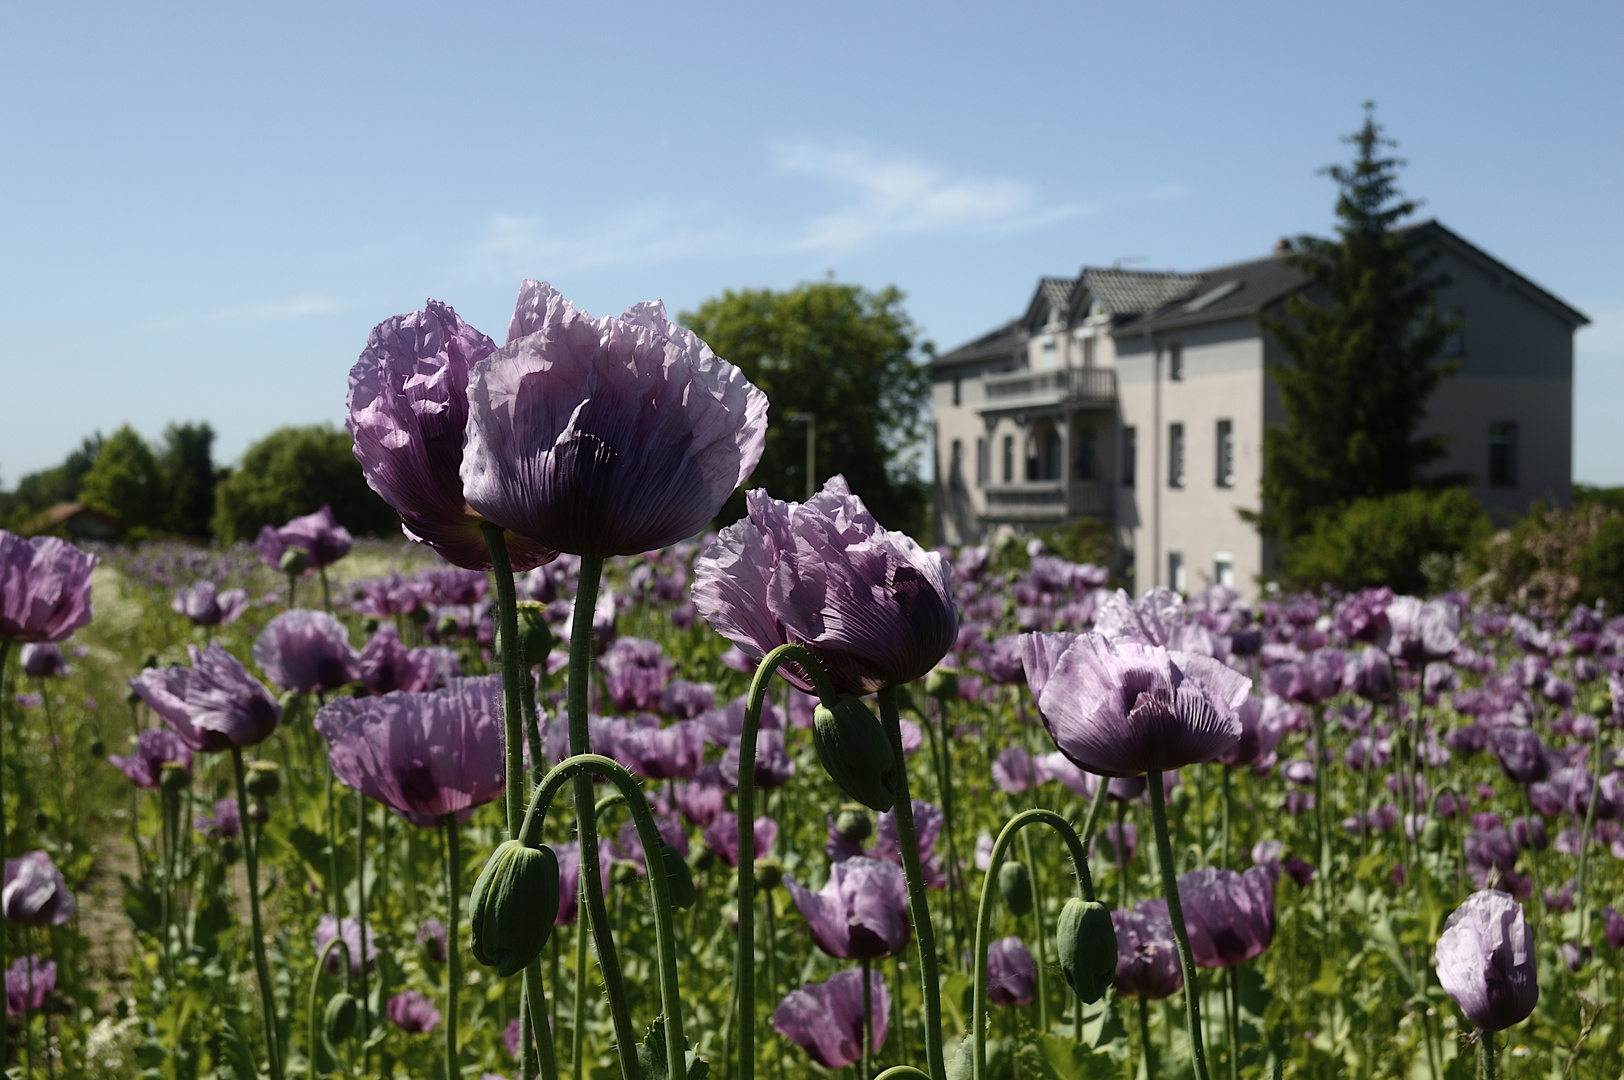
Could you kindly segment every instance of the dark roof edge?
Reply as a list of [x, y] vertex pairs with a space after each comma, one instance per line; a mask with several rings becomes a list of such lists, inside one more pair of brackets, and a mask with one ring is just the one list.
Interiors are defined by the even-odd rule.
[[1550, 309], [1575, 329], [1592, 323], [1590, 318], [1549, 291], [1434, 219], [1428, 219], [1402, 228], [1406, 231], [1426, 231], [1440, 234], [1448, 244], [1471, 260], [1522, 285], [1531, 294], [1531, 298]]

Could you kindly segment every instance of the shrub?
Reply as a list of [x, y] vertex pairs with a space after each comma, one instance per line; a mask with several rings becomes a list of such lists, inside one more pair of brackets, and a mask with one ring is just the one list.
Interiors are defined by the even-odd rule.
[[1624, 514], [1604, 500], [1581, 497], [1571, 511], [1535, 503], [1529, 514], [1487, 541], [1477, 561], [1479, 574], [1472, 588], [1482, 599], [1544, 609], [1554, 614], [1578, 604], [1604, 599], [1615, 612], [1624, 602]]
[[1416, 489], [1380, 498], [1359, 499], [1339, 510], [1320, 515], [1311, 532], [1285, 552], [1280, 577], [1281, 585], [1294, 589], [1315, 589], [1326, 584], [1348, 590], [1385, 584], [1402, 593], [1423, 593], [1453, 583], [1454, 567], [1491, 533], [1487, 516], [1467, 490], [1458, 487], [1439, 490]]
[[264, 525], [280, 525], [292, 518], [330, 505], [337, 521], [356, 535], [386, 535], [399, 529], [399, 520], [394, 511], [367, 486], [347, 433], [328, 426], [279, 428], [245, 451], [240, 466], [215, 488], [214, 534], [223, 542], [253, 539]]

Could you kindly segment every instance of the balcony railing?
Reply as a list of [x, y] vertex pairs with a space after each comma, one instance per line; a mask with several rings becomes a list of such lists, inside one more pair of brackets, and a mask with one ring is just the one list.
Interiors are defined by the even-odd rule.
[[1108, 368], [1075, 368], [1037, 372], [1027, 371], [985, 376], [983, 380], [984, 394], [990, 405], [998, 406], [1029, 399], [1049, 399], [1058, 402], [1062, 400], [1078, 404], [1110, 404], [1116, 401], [1116, 371]]
[[1070, 518], [1092, 517], [1109, 521], [1114, 518], [1116, 493], [1112, 485], [1099, 481], [1074, 480], [1070, 481], [1039, 481], [987, 487], [985, 518], [994, 521], [1058, 521]]

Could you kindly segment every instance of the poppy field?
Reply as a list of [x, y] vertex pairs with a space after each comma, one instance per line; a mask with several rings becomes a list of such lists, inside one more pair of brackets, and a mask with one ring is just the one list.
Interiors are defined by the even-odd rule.
[[8, 1067], [28, 1076], [210, 1078], [351, 1076], [417, 1078], [1048, 1080], [1146, 1077], [1618, 1077], [1624, 1070], [1623, 620], [1604, 610], [1503, 610], [1461, 593], [1421, 599], [1378, 589], [1352, 594], [1127, 593], [1104, 568], [1068, 562], [1034, 542], [934, 551], [880, 525], [839, 476], [803, 504], [748, 491], [746, 517], [713, 532], [712, 521], [758, 460], [769, 410], [763, 393], [653, 304], [594, 321], [543, 283], [526, 282], [502, 347], [439, 304], [379, 324], [350, 374], [349, 429], [367, 481], [401, 516], [405, 540], [355, 539], [324, 509], [263, 530], [256, 545], [88, 547], [0, 532], [0, 806]]

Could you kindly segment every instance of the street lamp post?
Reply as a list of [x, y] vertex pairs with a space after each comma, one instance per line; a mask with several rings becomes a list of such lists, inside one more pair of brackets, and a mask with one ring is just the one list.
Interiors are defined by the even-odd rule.
[[815, 468], [816, 458], [815, 427], [816, 415], [810, 412], [798, 411], [789, 414], [788, 419], [792, 422], [804, 422], [806, 426], [805, 468], [806, 474], [806, 500], [810, 501], [816, 492], [816, 472]]

